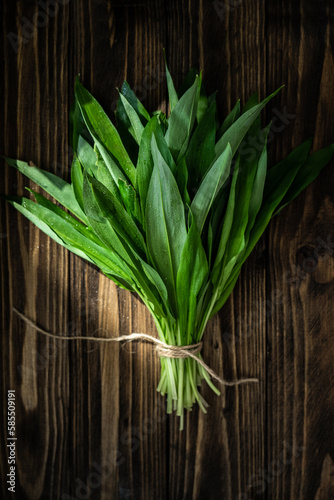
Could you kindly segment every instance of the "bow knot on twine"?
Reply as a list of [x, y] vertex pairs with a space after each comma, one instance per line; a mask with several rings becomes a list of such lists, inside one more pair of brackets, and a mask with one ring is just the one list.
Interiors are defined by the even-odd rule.
[[192, 345], [178, 346], [168, 344], [150, 335], [142, 333], [134, 333], [113, 338], [81, 336], [64, 336], [51, 333], [41, 328], [24, 314], [13, 307], [13, 311], [30, 326], [35, 330], [44, 335], [53, 339], [65, 340], [80, 340], [100, 342], [122, 342], [145, 341], [155, 345], [155, 351], [160, 357], [182, 359], [192, 358], [204, 368], [210, 376], [221, 384], [227, 386], [233, 386], [251, 382], [259, 382], [258, 378], [243, 378], [236, 380], [228, 381], [220, 377], [201, 359], [200, 354], [203, 345], [202, 341]]

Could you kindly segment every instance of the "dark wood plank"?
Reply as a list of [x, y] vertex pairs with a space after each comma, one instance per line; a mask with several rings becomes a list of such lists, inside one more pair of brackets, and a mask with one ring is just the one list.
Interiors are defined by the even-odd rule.
[[[56, 332], [68, 333], [69, 312], [68, 307], [68, 254], [54, 243], [8, 205], [2, 205], [1, 249], [2, 313], [2, 333], [1, 337], [3, 358], [2, 400], [6, 409], [7, 391], [13, 388], [16, 392], [16, 494], [18, 498], [59, 498], [69, 481], [69, 459], [68, 452], [70, 395], [69, 390], [69, 354], [67, 348], [40, 335], [14, 314], [11, 308], [16, 307], [45, 329]], [[1, 75], [3, 95], [1, 114], [1, 151], [11, 157], [26, 159], [59, 174], [65, 173], [67, 135], [67, 120], [68, 8], [64, 6], [60, 15], [53, 18], [45, 16], [37, 18], [37, 5], [33, 2], [16, 2], [15, 4], [3, 3], [3, 12], [4, 70]], [[24, 194], [24, 186], [34, 187], [32, 183], [5, 167], [1, 189], [11, 194]], [[2, 498], [10, 497], [5, 480], [8, 469], [6, 447], [1, 445]], [[1, 443], [7, 435], [6, 419], [2, 423]], [[29, 23], [37, 23], [41, 26], [33, 32], [25, 27]]]
[[[277, 290], [280, 300], [273, 303], [268, 321], [268, 450], [267, 477], [258, 474], [256, 487], [252, 491], [265, 491], [269, 498], [311, 499], [316, 498], [330, 498], [333, 491], [333, 478], [331, 474], [334, 453], [333, 442], [333, 367], [334, 343], [331, 326], [333, 321], [332, 303], [333, 299], [333, 165], [324, 170], [319, 179], [273, 221], [268, 234], [268, 245], [271, 251], [268, 273], [268, 287]], [[290, 113], [296, 114], [292, 127], [277, 140], [275, 156], [278, 160], [293, 147], [312, 134], [314, 138], [314, 149], [318, 149], [333, 141], [333, 62], [332, 39], [334, 25], [329, 2], [322, 2], [316, 5], [306, 1], [296, 2], [282, 2], [268, 7], [268, 60], [273, 62], [268, 67], [268, 79], [273, 84], [287, 83], [281, 98]]]
[[[331, 330], [334, 270], [333, 173], [329, 166], [315, 183], [274, 221], [246, 264], [234, 292], [221, 313], [210, 321], [204, 339], [203, 357], [216, 372], [228, 378], [258, 375], [261, 384], [225, 389], [218, 398], [205, 386], [202, 391], [210, 406], [205, 416], [196, 408], [185, 418], [185, 429], [181, 434], [177, 416], [167, 417], [163, 399], [156, 391], [161, 365], [148, 345], [117, 346], [80, 342], [67, 343], [45, 339], [12, 312], [13, 305], [50, 332], [112, 336], [139, 331], [155, 334], [154, 322], [139, 299], [118, 288], [94, 267], [63, 250], [1, 200], [1, 337], [3, 376], [0, 395], [5, 402], [8, 389], [16, 389], [17, 419], [17, 498], [30, 498], [162, 499], [252, 499], [281, 498], [326, 500], [333, 497], [333, 338]], [[328, 0], [314, 4], [305, 0], [272, 2], [215, 2], [200, 0], [162, 2], [81, 0], [62, 4], [54, 15], [35, 17], [41, 9], [32, 0], [2, 5], [3, 71], [0, 80], [3, 97], [0, 110], [2, 150], [6, 155], [29, 160], [64, 177], [69, 177], [68, 115], [76, 73], [112, 116], [119, 87], [125, 77], [149, 109], [166, 109], [162, 46], [166, 47], [170, 69], [177, 85], [192, 64], [204, 70], [203, 77], [209, 93], [218, 89], [219, 116], [224, 116], [241, 96], [243, 102], [256, 89], [262, 98], [283, 83], [287, 86], [267, 108], [266, 120], [277, 120], [271, 146], [273, 162], [314, 133], [316, 150], [333, 141], [333, 18]], [[1, 189], [10, 194], [23, 194], [24, 185], [34, 186], [6, 166]], [[1, 478], [7, 474], [6, 415], [1, 413]], [[25, 20], [41, 24], [33, 35]], [[0, 496], [9, 498], [4, 481]], [[10, 32], [20, 36], [19, 45]]]

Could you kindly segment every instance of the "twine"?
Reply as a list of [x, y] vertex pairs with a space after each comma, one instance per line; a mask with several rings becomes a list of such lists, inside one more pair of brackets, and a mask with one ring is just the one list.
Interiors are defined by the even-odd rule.
[[63, 336], [51, 333], [41, 328], [24, 314], [22, 313], [13, 306], [13, 311], [30, 326], [43, 335], [54, 339], [65, 340], [82, 340], [100, 342], [130, 342], [143, 340], [155, 344], [155, 351], [160, 357], [180, 359], [192, 358], [206, 370], [211, 377], [221, 384], [227, 386], [234, 386], [246, 383], [259, 382], [259, 379], [255, 378], [243, 378], [236, 380], [229, 381], [220, 377], [201, 359], [196, 355], [201, 351], [203, 343], [199, 342], [191, 345], [179, 346], [170, 345], [150, 335], [142, 333], [134, 333], [113, 338], [96, 337], [86, 336]]

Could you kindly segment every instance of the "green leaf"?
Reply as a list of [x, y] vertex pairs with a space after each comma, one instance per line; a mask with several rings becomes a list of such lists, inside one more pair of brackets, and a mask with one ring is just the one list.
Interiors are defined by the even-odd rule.
[[[208, 107], [209, 107], [209, 103], [204, 86], [202, 79], [202, 71], [200, 74], [200, 90], [197, 109], [196, 116], [197, 124], [199, 124], [207, 111]], [[215, 94], [211, 96], [210, 103], [211, 104], [215, 103]]]
[[[242, 203], [237, 203], [234, 210], [232, 227], [229, 236], [229, 242], [227, 250], [227, 263], [235, 256], [239, 255], [246, 243], [245, 235], [246, 227], [247, 227], [251, 201], [254, 202], [252, 195], [254, 192], [254, 182], [258, 168], [259, 162], [262, 152], [261, 150], [256, 149], [250, 157], [244, 155], [240, 155], [240, 163], [236, 186], [236, 193], [235, 195], [237, 200], [242, 200]], [[263, 133], [263, 139], [266, 142], [270, 127], [267, 127]], [[262, 197], [263, 190], [260, 196]], [[261, 169], [263, 166], [261, 163]]]
[[57, 215], [62, 218], [70, 224], [79, 232], [84, 235], [87, 239], [92, 241], [99, 245], [103, 245], [103, 243], [91, 229], [73, 217], [51, 201], [49, 200], [41, 194], [30, 188], [26, 188], [29, 192], [33, 194], [38, 204], [44, 207], [53, 212]]
[[172, 310], [176, 311], [176, 298], [175, 294], [177, 273], [180, 263], [182, 251], [187, 235], [183, 202], [175, 179], [170, 169], [164, 160], [158, 149], [154, 135], [152, 138], [152, 152], [154, 160], [154, 166], [150, 183], [147, 195], [146, 218], [147, 236], [147, 242], [150, 255], [154, 265], [165, 283], [172, 306]]
[[227, 143], [230, 143], [233, 155], [234, 155], [242, 141], [247, 132], [258, 116], [261, 111], [264, 107], [279, 91], [283, 87], [280, 87], [268, 97], [259, 104], [254, 106], [243, 114], [230, 126], [219, 140], [216, 145], [215, 149], [216, 157], [220, 155], [222, 151], [226, 148]]
[[188, 345], [192, 343], [195, 329], [197, 298], [199, 293], [208, 274], [208, 264], [206, 256], [194, 218], [193, 217], [190, 227], [182, 252], [180, 264], [177, 275], [177, 293], [178, 315], [180, 326], [181, 335], [184, 336], [183, 340]]
[[176, 105], [178, 101], [178, 96], [174, 86], [174, 84], [167, 65], [165, 50], [163, 49], [165, 64], [166, 76], [168, 93], [169, 97], [170, 110], [172, 111]]
[[219, 156], [205, 176], [192, 202], [190, 207], [196, 223], [199, 233], [201, 234], [205, 221], [211, 206], [217, 194], [228, 178], [230, 171], [232, 156], [231, 146], [228, 144], [224, 152]]
[[193, 67], [189, 71], [182, 82], [180, 87], [177, 92], [179, 100], [186, 92], [194, 83], [199, 72], [198, 72], [197, 68]]
[[130, 132], [131, 127], [131, 123], [126, 113], [124, 106], [123, 105], [120, 96], [117, 102], [117, 108], [115, 113], [117, 122], [117, 129], [123, 144], [128, 153], [131, 160], [134, 165], [136, 163], [138, 155], [138, 145], [133, 136]]
[[145, 228], [145, 214], [147, 193], [154, 165], [151, 150], [152, 135], [154, 134], [159, 151], [165, 161], [174, 174], [176, 167], [172, 156], [164, 138], [162, 127], [157, 114], [150, 121], [145, 128], [142, 136], [137, 165], [137, 190], [139, 193], [140, 202]]
[[82, 167], [75, 153], [74, 155], [71, 168], [71, 178], [72, 188], [76, 199], [82, 211], [84, 211], [83, 197], [82, 193], [83, 179]]
[[189, 187], [191, 194], [195, 193], [199, 185], [213, 161], [215, 157], [215, 140], [216, 128], [215, 123], [216, 103], [212, 102], [199, 124], [195, 129], [190, 141], [186, 157], [186, 161], [189, 173]]
[[156, 141], [157, 146], [164, 160], [174, 174], [175, 174], [176, 169], [176, 165], [174, 161], [173, 157], [169, 148], [166, 141], [161, 124], [157, 127], [154, 130], [154, 134]]
[[13, 159], [5, 158], [8, 164], [14, 167], [27, 177], [30, 179], [43, 189], [81, 220], [86, 223], [86, 217], [81, 208], [75, 196], [73, 189], [71, 185], [52, 173], [38, 168], [30, 166], [25, 162]]
[[90, 135], [82, 115], [77, 99], [74, 99], [71, 105], [70, 112], [70, 143], [73, 149], [74, 153], [77, 153], [77, 149], [78, 139], [80, 135], [89, 141]]
[[254, 181], [251, 195], [249, 203], [249, 208], [246, 240], [248, 240], [248, 235], [250, 231], [254, 224], [257, 215], [260, 209], [263, 199], [263, 195], [266, 178], [267, 170], [267, 140], [271, 125], [271, 124], [264, 130], [265, 143], [260, 156]]
[[94, 231], [102, 242], [128, 264], [132, 262], [131, 258], [129, 258], [128, 252], [125, 248], [123, 241], [119, 237], [109, 219], [106, 217], [97, 200], [91, 182], [86, 174], [84, 177], [84, 189], [85, 209], [91, 226]]
[[200, 80], [197, 76], [194, 83], [185, 93], [180, 99], [174, 108], [168, 120], [168, 128], [165, 136], [166, 142], [173, 155], [174, 159], [178, 162], [184, 154], [187, 147], [191, 132], [195, 121], [199, 94]]
[[236, 201], [236, 188], [239, 170], [240, 160], [240, 155], [238, 155], [236, 160], [232, 174], [232, 180], [225, 215], [221, 232], [220, 231], [221, 236], [220, 239], [217, 253], [214, 265], [213, 276], [213, 281], [217, 282], [221, 274], [220, 264], [223, 260], [227, 247], [232, 226]]
[[70, 223], [60, 216], [42, 205], [37, 204], [28, 199], [18, 197], [17, 199], [8, 199], [12, 205], [30, 220], [40, 229], [58, 243], [77, 255], [85, 259], [98, 265], [103, 272], [113, 274], [127, 280], [131, 283], [131, 278], [125, 274], [118, 260], [104, 248], [82, 234]]
[[302, 166], [306, 162], [312, 143], [312, 138], [310, 138], [295, 149], [283, 160], [269, 169], [267, 173], [264, 191], [264, 201], [268, 200], [268, 205], [274, 204], [278, 198], [277, 206], [280, 202]]
[[307, 159], [298, 172], [289, 189], [280, 203], [274, 215], [281, 211], [281, 210], [305, 189], [319, 174], [322, 170], [330, 161], [334, 153], [334, 144], [333, 144], [325, 148], [314, 153]]
[[[229, 180], [225, 184], [214, 201], [210, 210], [210, 219], [207, 228], [211, 226], [212, 236], [212, 259], [214, 260], [217, 254], [219, 243], [221, 233], [228, 200], [230, 192], [231, 185], [231, 181], [233, 173], [232, 168], [231, 168]], [[204, 228], [205, 231], [205, 225]], [[203, 241], [203, 235], [202, 238]]]
[[233, 124], [239, 117], [240, 115], [240, 99], [239, 99], [234, 107], [224, 121], [218, 132], [217, 137], [219, 140], [223, 135]]
[[247, 112], [251, 109], [259, 104], [258, 93], [256, 92], [254, 92], [250, 97], [245, 104], [243, 108], [242, 113], [243, 114]]
[[159, 126], [158, 117], [154, 116], [148, 123], [144, 129], [140, 146], [137, 165], [136, 188], [139, 194], [140, 201], [143, 218], [145, 222], [146, 201], [148, 189], [154, 165], [151, 150], [151, 146], [152, 136], [154, 132]]
[[135, 110], [123, 95], [120, 92], [120, 97], [126, 113], [128, 117], [131, 124], [131, 128], [129, 130], [133, 136], [139, 146], [141, 139], [141, 138], [144, 128], [144, 127], [138, 115]]
[[188, 192], [187, 188], [188, 176], [188, 171], [186, 162], [184, 157], [183, 157], [176, 167], [174, 171], [174, 175], [184, 204], [189, 205], [191, 201]]
[[96, 176], [97, 170], [96, 161], [97, 163], [97, 156], [92, 146], [81, 136], [78, 137], [78, 142], [77, 155], [79, 159], [80, 163], [87, 172], [91, 175]]
[[[86, 172], [84, 175], [84, 185], [83, 189], [85, 205], [85, 213], [91, 218], [96, 217], [97, 221], [103, 222], [106, 218], [113, 228], [130, 246], [136, 253], [142, 257], [146, 255], [146, 246], [142, 235], [132, 218], [126, 211], [117, 198], [110, 193], [105, 186], [104, 186], [95, 179], [89, 176]], [[92, 192], [96, 202], [102, 215], [97, 212], [95, 206], [90, 203], [91, 199], [90, 189]]]
[[131, 185], [127, 184], [123, 179], [119, 179], [119, 190], [125, 207], [127, 211], [132, 217], [136, 221], [141, 224], [141, 220], [142, 218], [140, 209], [139, 202], [135, 189]]
[[118, 162], [120, 167], [127, 176], [133, 185], [135, 185], [135, 169], [115, 127], [105, 113], [100, 105], [88, 91], [84, 87], [77, 77], [75, 87], [76, 97], [82, 114], [88, 129], [95, 141], [102, 144], [113, 156]]
[[137, 97], [131, 89], [127, 81], [124, 81], [124, 82], [120, 91], [121, 94], [125, 97], [128, 102], [136, 112], [139, 117], [140, 118], [143, 125], [145, 126], [150, 119], [150, 115], [143, 105], [142, 103]]
[[[299, 170], [305, 162], [311, 146], [312, 140], [310, 138], [289, 154], [287, 158], [273, 167], [268, 171], [265, 184], [262, 204], [255, 221], [254, 226], [250, 234], [248, 243], [242, 258], [242, 263], [246, 260], [268, 224], [276, 208], [282, 200], [290, 187]], [[276, 179], [279, 175], [279, 180]]]
[[227, 300], [232, 292], [237, 281], [240, 273], [241, 268], [241, 264], [240, 266], [233, 275], [233, 277], [228, 283], [225, 287], [222, 294], [218, 296], [217, 300], [216, 300], [211, 312], [209, 316], [210, 319], [220, 310]]
[[[123, 178], [124, 176], [119, 170], [118, 168], [106, 151], [101, 145], [94, 144], [94, 149], [97, 159], [96, 163], [97, 169], [95, 175], [96, 179], [102, 184], [122, 203], [122, 198], [116, 182], [117, 179], [119, 185], [120, 181], [126, 182]], [[105, 157], [108, 162], [108, 166], [104, 159]], [[103, 151], [104, 157], [102, 156], [101, 151]]]
[[[100, 162], [98, 166], [102, 167], [101, 166], [101, 158], [109, 171], [112, 177], [114, 182], [113, 186], [117, 187], [119, 178], [125, 181], [129, 181], [127, 177], [119, 168], [113, 158], [106, 149], [101, 143], [97, 141], [94, 147], [97, 155], [98, 162]], [[114, 195], [119, 196], [115, 191]], [[97, 173], [96, 175], [98, 175], [98, 171]]]

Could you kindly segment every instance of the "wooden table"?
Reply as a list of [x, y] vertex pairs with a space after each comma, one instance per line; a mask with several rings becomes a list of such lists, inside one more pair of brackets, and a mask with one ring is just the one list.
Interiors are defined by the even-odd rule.
[[[45, 330], [64, 335], [117, 335], [135, 332], [155, 333], [153, 322], [141, 301], [120, 289], [92, 267], [57, 245], [1, 200], [2, 379], [1, 456], [2, 499], [12, 498], [4, 481], [8, 472], [6, 437], [7, 390], [16, 390], [16, 498], [23, 499], [245, 500], [254, 499], [331, 500], [334, 496], [334, 337], [333, 333], [334, 263], [334, 174], [332, 162], [306, 192], [274, 219], [247, 262], [232, 295], [221, 312], [208, 324], [203, 354], [207, 364], [224, 377], [257, 376], [261, 382], [227, 389], [218, 398], [205, 386], [202, 391], [211, 406], [206, 416], [196, 408], [185, 417], [185, 430], [179, 433], [177, 417], [165, 415], [163, 398], [156, 392], [160, 365], [149, 344], [125, 346], [79, 341], [70, 342], [47, 339], [12, 312], [15, 306]], [[239, 98], [244, 102], [256, 89], [261, 99], [282, 84], [286, 86], [263, 113], [266, 123], [274, 119], [271, 149], [272, 163], [278, 160], [312, 134], [316, 150], [334, 141], [334, 104], [333, 77], [334, 15], [330, 0], [272, 1], [256, 0], [102, 1], [51, 0], [6, 2], [2, 5], [1, 140], [1, 154], [30, 161], [68, 179], [70, 159], [68, 116], [76, 74], [112, 116], [118, 91], [125, 77], [148, 109], [167, 109], [162, 48], [166, 48], [171, 72], [177, 85], [193, 64], [201, 69], [208, 92], [218, 91], [219, 112], [223, 118]], [[34, 185], [2, 163], [1, 192], [23, 195], [25, 187]]]

